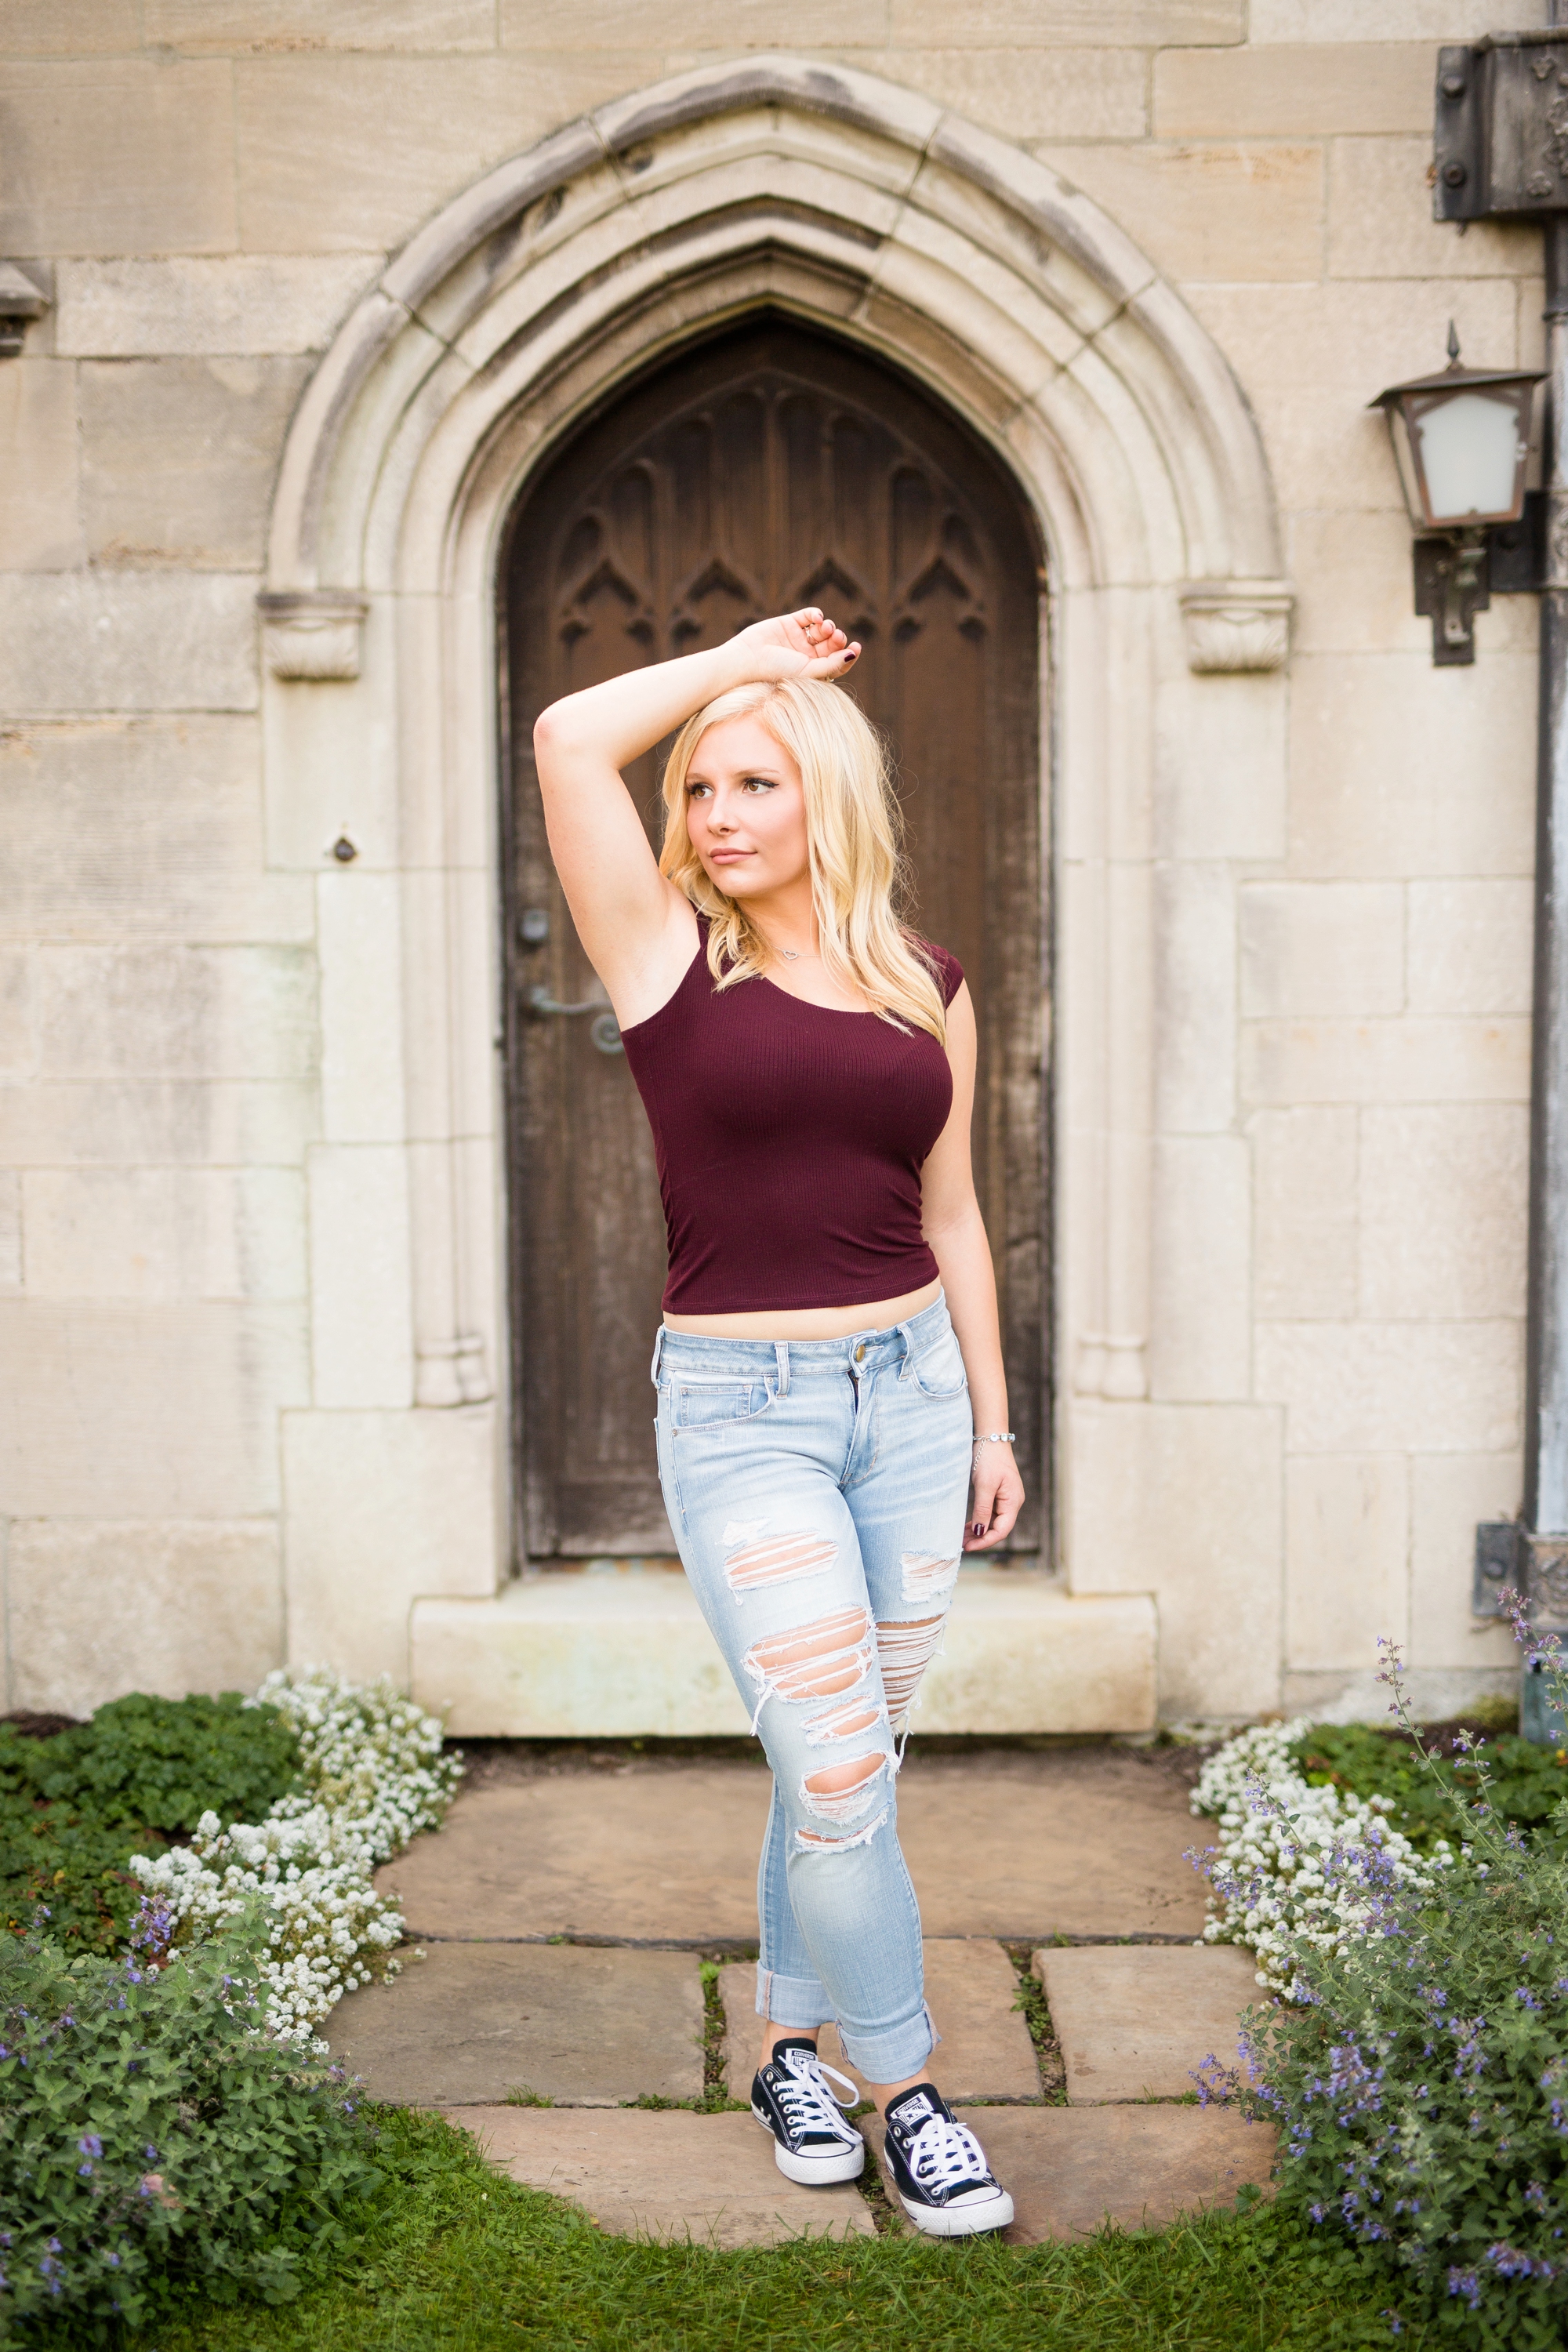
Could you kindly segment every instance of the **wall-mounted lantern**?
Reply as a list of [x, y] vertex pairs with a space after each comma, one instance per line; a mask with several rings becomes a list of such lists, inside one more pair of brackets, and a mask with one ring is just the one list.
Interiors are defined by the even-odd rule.
[[1489, 557], [1492, 531], [1511, 531], [1523, 521], [1532, 400], [1543, 371], [1469, 369], [1461, 365], [1458, 335], [1450, 322], [1447, 369], [1385, 389], [1369, 404], [1384, 412], [1415, 537], [1415, 611], [1433, 619], [1434, 661], [1441, 666], [1474, 662], [1473, 614], [1489, 603], [1490, 588], [1536, 587], [1533, 564], [1508, 566], [1507, 578], [1490, 581]]

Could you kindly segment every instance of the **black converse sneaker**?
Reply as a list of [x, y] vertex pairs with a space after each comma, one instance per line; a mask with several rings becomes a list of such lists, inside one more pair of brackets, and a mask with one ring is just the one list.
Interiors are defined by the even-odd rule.
[[[753, 2076], [752, 2108], [756, 2120], [773, 2136], [776, 2165], [786, 2177], [799, 2183], [831, 2184], [856, 2179], [862, 2171], [865, 2154], [864, 2137], [842, 2115], [840, 2107], [855, 2104], [858, 2095], [854, 2084], [834, 2068], [823, 2066], [814, 2042], [804, 2037], [779, 2041], [768, 2063]], [[849, 2097], [841, 2100], [828, 2089], [825, 2074], [844, 2086]]]
[[1014, 2200], [991, 2174], [978, 2140], [967, 2126], [955, 2118], [935, 2086], [927, 2082], [904, 2094], [888, 2110], [884, 2146], [888, 2166], [901, 2203], [919, 2231], [952, 2238], [1005, 2228], [1014, 2220]]

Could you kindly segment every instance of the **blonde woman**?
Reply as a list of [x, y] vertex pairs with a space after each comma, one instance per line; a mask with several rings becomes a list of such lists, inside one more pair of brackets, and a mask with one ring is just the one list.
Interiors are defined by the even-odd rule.
[[[811, 2183], [856, 2178], [865, 2149], [816, 2041], [828, 2019], [887, 2114], [886, 2158], [903, 2205], [921, 2231], [952, 2237], [1005, 2227], [1014, 2211], [971, 2130], [953, 2117], [925, 2071], [934, 2037], [923, 1999], [920, 1913], [895, 1832], [898, 1734], [940, 1636], [963, 1550], [984, 1550], [1010, 1532], [1024, 1496], [1011, 1449], [992, 1263], [971, 1176], [969, 1136], [976, 1049], [974, 1012], [957, 962], [900, 924], [897, 811], [877, 735], [837, 686], [861, 650], [815, 607], [749, 626], [722, 646], [630, 672], [558, 701], [539, 719], [534, 740], [552, 851], [584, 949], [607, 988], [657, 1145], [670, 1263], [653, 1364], [661, 1484], [689, 1579], [768, 1753], [774, 1794], [759, 1870], [761, 2057], [752, 2103], [786, 2176]], [[620, 772], [679, 727], [664, 781], [666, 838], [657, 866]]]

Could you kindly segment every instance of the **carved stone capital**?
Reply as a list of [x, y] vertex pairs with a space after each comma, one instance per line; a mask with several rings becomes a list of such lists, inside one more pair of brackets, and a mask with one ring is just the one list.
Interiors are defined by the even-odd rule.
[[1085, 1332], [1080, 1338], [1076, 1385], [1077, 1393], [1119, 1402], [1141, 1401], [1149, 1393], [1143, 1338]]
[[18, 355], [23, 348], [26, 326], [50, 307], [47, 276], [37, 274], [37, 264], [30, 270], [11, 260], [0, 260], [0, 358]]
[[257, 599], [263, 625], [265, 659], [271, 675], [285, 680], [353, 680], [360, 676], [362, 627], [370, 602], [359, 592], [333, 589], [264, 592]]
[[1288, 583], [1279, 580], [1233, 581], [1191, 581], [1180, 591], [1189, 667], [1195, 672], [1269, 671], [1282, 667], [1287, 660], [1293, 592]]
[[420, 1407], [444, 1409], [488, 1402], [494, 1391], [489, 1378], [483, 1337], [461, 1333], [453, 1339], [426, 1339], [416, 1341], [415, 1402]]

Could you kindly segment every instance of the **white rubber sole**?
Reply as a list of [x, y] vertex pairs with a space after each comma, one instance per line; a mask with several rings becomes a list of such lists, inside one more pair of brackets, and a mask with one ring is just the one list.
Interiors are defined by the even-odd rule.
[[773, 2141], [775, 2163], [784, 2176], [801, 2185], [833, 2185], [858, 2179], [864, 2169], [866, 2150], [863, 2139], [858, 2147], [845, 2150], [841, 2155], [819, 2159], [793, 2156], [779, 2141], [766, 2117], [752, 2107], [753, 2117]]
[[912, 2202], [899, 2193], [899, 2201], [916, 2229], [923, 2234], [950, 2238], [984, 2233], [1005, 2228], [1014, 2221], [1015, 2204], [1009, 2193], [1002, 2190], [981, 2204], [939, 2209]]

